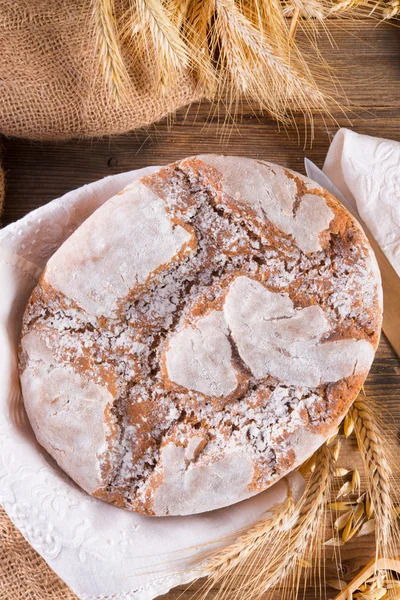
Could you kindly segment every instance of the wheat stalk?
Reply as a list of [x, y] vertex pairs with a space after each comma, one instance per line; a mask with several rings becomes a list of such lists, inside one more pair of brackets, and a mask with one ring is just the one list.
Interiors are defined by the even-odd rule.
[[[283, 6], [280, 0], [270, 0], [268, 3], [263, 0], [253, 0], [253, 2], [249, 3], [249, 10], [247, 13], [248, 18], [255, 24], [258, 29], [271, 39], [275, 40], [278, 45], [285, 45], [285, 37], [287, 34], [287, 23], [284, 14]], [[244, 8], [248, 3], [243, 3]]]
[[118, 103], [124, 95], [126, 87], [126, 82], [128, 78], [121, 52], [118, 38], [114, 7], [114, 0], [93, 0], [93, 12], [96, 31], [96, 44], [99, 54], [101, 66], [109, 88], [111, 98]]
[[370, 0], [340, 0], [333, 4], [329, 10], [329, 14], [335, 14], [342, 13], [346, 11], [364, 6], [368, 6]]
[[[298, 589], [299, 581], [303, 566], [311, 565], [314, 560], [319, 567], [321, 560], [321, 554], [323, 550], [322, 541], [324, 536], [326, 515], [326, 503], [330, 496], [331, 485], [334, 477], [337, 452], [336, 444], [332, 446], [326, 442], [315, 454], [315, 465], [308, 482], [306, 490], [299, 504], [299, 518], [289, 533], [288, 548], [286, 552], [284, 546], [280, 553], [284, 558], [284, 564], [280, 567], [279, 560], [279, 553], [276, 562], [274, 575], [271, 579], [267, 589], [283, 581], [290, 575], [296, 591]], [[287, 581], [283, 588], [287, 590]]]
[[326, 18], [327, 12], [325, 4], [319, 0], [290, 0], [290, 2], [284, 6], [283, 11], [285, 16], [291, 16], [297, 11], [300, 17], [304, 19], [316, 19], [317, 21], [321, 21]]
[[361, 393], [349, 411], [349, 417], [353, 422], [354, 430], [367, 477], [368, 490], [374, 509], [375, 515], [376, 543], [377, 553], [386, 555], [391, 552], [398, 538], [397, 524], [394, 515], [395, 511], [392, 496], [391, 480], [392, 476], [390, 467], [386, 458], [382, 440], [382, 434], [379, 429], [370, 406]]
[[179, 32], [186, 20], [188, 15], [188, 11], [190, 0], [171, 0], [170, 12], [172, 16], [172, 20], [175, 27], [176, 27]]
[[228, 109], [245, 97], [283, 122], [288, 121], [292, 110], [301, 110], [312, 119], [312, 110], [326, 111], [328, 100], [315, 83], [305, 57], [298, 50], [294, 40], [298, 13], [288, 30], [283, 7], [280, 0], [171, 0], [126, 0], [130, 9], [123, 13], [123, 0], [91, 0], [93, 4], [98, 47], [103, 70], [112, 96], [117, 99], [122, 97], [128, 79], [121, 53], [123, 43], [133, 59], [140, 61], [143, 54], [147, 55], [147, 64], [152, 64], [154, 92], [164, 91], [175, 81], [178, 74], [192, 72], [195, 76], [200, 90], [211, 100], [227, 103]]
[[272, 515], [266, 517], [240, 535], [233, 544], [222, 550], [217, 554], [207, 566], [206, 569], [210, 571], [214, 580], [220, 578], [232, 569], [242, 564], [244, 560], [261, 546], [265, 541], [278, 532], [283, 530], [288, 521], [293, 518], [294, 510], [293, 495], [290, 487], [288, 487], [287, 497], [281, 505], [272, 510]]

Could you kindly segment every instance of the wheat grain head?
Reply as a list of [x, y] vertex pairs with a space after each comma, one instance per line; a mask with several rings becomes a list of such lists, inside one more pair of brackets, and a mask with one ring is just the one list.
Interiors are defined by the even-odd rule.
[[399, 533], [392, 494], [392, 474], [385, 451], [383, 440], [383, 432], [379, 430], [378, 422], [374, 417], [373, 410], [364, 394], [360, 394], [349, 411], [349, 415], [353, 422], [357, 442], [364, 465], [367, 481], [368, 493], [372, 503], [375, 516], [376, 546], [376, 555], [389, 556], [395, 552], [399, 541]]
[[98, 50], [101, 67], [110, 91], [110, 96], [117, 104], [125, 94], [128, 77], [121, 52], [118, 34], [118, 26], [115, 14], [114, 0], [92, 0], [94, 21], [96, 36], [96, 46]]

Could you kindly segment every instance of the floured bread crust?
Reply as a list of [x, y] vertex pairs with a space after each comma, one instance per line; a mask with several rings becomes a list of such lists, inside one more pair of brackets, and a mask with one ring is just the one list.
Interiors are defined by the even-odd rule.
[[183, 160], [142, 178], [103, 205], [54, 253], [31, 297], [24, 317], [20, 355], [21, 382], [26, 409], [38, 440], [72, 478], [90, 494], [121, 507], [151, 515], [193, 514], [226, 506], [262, 491], [307, 459], [337, 427], [360, 388], [370, 368], [379, 339], [382, 311], [380, 279], [374, 256], [362, 231], [341, 205], [317, 184], [282, 167], [251, 159], [206, 155]]

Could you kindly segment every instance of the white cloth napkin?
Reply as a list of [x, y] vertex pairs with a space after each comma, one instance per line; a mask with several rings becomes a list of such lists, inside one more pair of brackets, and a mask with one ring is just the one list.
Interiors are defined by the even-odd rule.
[[329, 150], [324, 165], [323, 170], [347, 199], [352, 202], [354, 208], [362, 218], [395, 270], [400, 277], [400, 142], [358, 134], [348, 129], [341, 129], [336, 133]]
[[187, 571], [188, 565], [199, 564], [204, 553], [227, 543], [226, 537], [257, 521], [264, 512], [286, 499], [287, 483], [293, 488], [295, 497], [299, 497], [304, 488], [304, 481], [298, 473], [294, 473], [262, 494], [229, 508], [191, 517], [149, 518], [119, 509], [88, 496], [66, 476], [36, 442], [25, 414], [20, 393], [16, 357], [21, 319], [28, 298], [48, 259], [68, 236], [98, 207], [132, 181], [152, 169], [148, 168], [107, 178], [74, 191], [33, 212], [0, 232], [0, 501], [13, 522], [29, 542], [82, 600], [149, 600], [168, 591], [171, 587], [193, 580], [193, 573]]

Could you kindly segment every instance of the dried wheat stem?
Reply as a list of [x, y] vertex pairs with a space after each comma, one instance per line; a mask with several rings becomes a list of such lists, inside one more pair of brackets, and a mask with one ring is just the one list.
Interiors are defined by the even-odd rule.
[[[295, 31], [305, 4], [319, 5], [320, 0], [292, 0], [294, 11], [290, 32], [285, 17], [285, 9], [280, 0], [160, 0], [92, 0], [102, 67], [113, 97], [117, 98], [122, 95], [125, 83], [128, 79], [121, 53], [121, 40], [132, 54], [132, 58], [139, 61], [146, 57], [156, 77], [155, 93], [166, 90], [167, 85], [186, 69], [194, 73], [199, 87], [210, 100], [222, 100], [229, 108], [240, 102], [244, 96], [283, 122], [289, 122], [291, 111], [300, 110], [312, 120], [312, 109], [322, 111], [327, 109], [327, 99], [317, 87], [307, 61], [295, 44]], [[316, 15], [318, 11], [308, 9], [308, 14]], [[355, 2], [360, 0], [340, 0], [346, 2]], [[126, 4], [130, 9], [123, 12]]]
[[215, 7], [217, 12], [217, 16], [214, 27], [219, 38], [221, 45], [220, 51], [229, 70], [231, 76], [239, 91], [246, 94], [252, 86], [253, 72], [247, 68], [245, 50], [243, 47], [242, 32], [237, 24], [241, 14], [238, 10], [233, 0], [215, 0]]
[[288, 30], [282, 3], [278, 0], [270, 0], [266, 3], [265, 0], [253, 0], [250, 4], [252, 11], [248, 11], [248, 16], [258, 30], [266, 37], [279, 47], [283, 49], [287, 44], [287, 36]]
[[392, 540], [394, 523], [393, 518], [393, 503], [391, 495], [391, 470], [386, 459], [382, 443], [382, 435], [379, 431], [372, 413], [364, 396], [360, 395], [351, 408], [350, 413], [353, 423], [359, 449], [363, 460], [368, 481], [369, 492], [375, 511], [377, 553], [389, 551]]
[[177, 29], [179, 31], [183, 25], [188, 15], [188, 11], [190, 0], [170, 0], [170, 9], [173, 20], [174, 25]]
[[96, 41], [99, 52], [102, 69], [106, 79], [110, 92], [112, 98], [117, 102], [121, 99], [124, 94], [127, 76], [117, 34], [116, 23], [114, 11], [114, 0], [93, 0], [93, 7], [94, 19], [96, 30]]
[[298, 23], [300, 15], [300, 9], [297, 5], [294, 9], [291, 19], [290, 27], [289, 32], [289, 43], [291, 46], [293, 42], [295, 37], [298, 25]]
[[211, 18], [214, 11], [214, 0], [191, 0], [188, 9], [188, 18], [190, 21], [193, 28], [198, 34], [199, 39], [205, 43], [207, 36], [207, 29], [210, 23]]
[[327, 10], [325, 4], [319, 0], [291, 0], [283, 7], [283, 14], [287, 17], [293, 17], [297, 10], [300, 18], [308, 20], [304, 23], [309, 29], [314, 26], [312, 19], [322, 22], [326, 15]]
[[272, 515], [267, 517], [248, 529], [231, 545], [219, 552], [212, 560], [208, 566], [210, 570], [212, 577], [218, 577], [225, 572], [230, 570], [242, 562], [246, 555], [250, 554], [264, 542], [271, 534], [281, 530], [293, 515], [294, 507], [292, 491], [288, 487], [288, 493], [284, 503], [273, 510]]
[[296, 567], [300, 572], [302, 560], [308, 558], [312, 559], [317, 545], [321, 544], [325, 519], [325, 507], [330, 495], [330, 489], [335, 470], [333, 454], [328, 445], [324, 444], [316, 453], [316, 465], [300, 503], [298, 518], [288, 534], [288, 539], [270, 564], [267, 577], [263, 576], [263, 592], [281, 582], [290, 574], [296, 579]]

